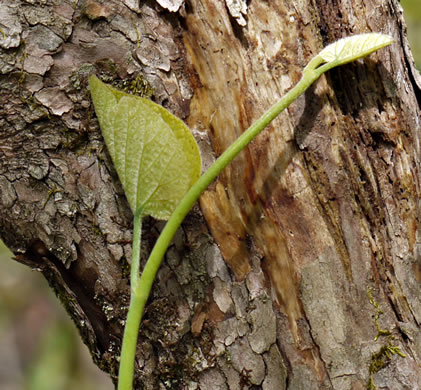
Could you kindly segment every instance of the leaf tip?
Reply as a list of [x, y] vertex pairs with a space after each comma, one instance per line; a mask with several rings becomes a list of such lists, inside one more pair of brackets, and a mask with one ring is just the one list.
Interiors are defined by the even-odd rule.
[[325, 47], [318, 55], [325, 63], [335, 62], [335, 65], [341, 65], [364, 57], [376, 51], [393, 43], [394, 39], [388, 35], [380, 33], [366, 33], [364, 34], [359, 34], [343, 38]]

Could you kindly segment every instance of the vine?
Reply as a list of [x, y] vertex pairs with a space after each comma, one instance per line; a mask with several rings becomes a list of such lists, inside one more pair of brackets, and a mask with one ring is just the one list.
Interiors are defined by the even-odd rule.
[[[168, 246], [180, 225], [201, 194], [228, 164], [274, 119], [303, 93], [324, 73], [334, 67], [362, 58], [379, 49], [391, 44], [394, 40], [387, 35], [376, 33], [358, 35], [338, 40], [325, 48], [308, 63], [298, 84], [276, 103], [243, 133], [214, 163], [201, 177], [201, 160], [199, 150], [189, 130], [185, 124], [166, 110], [148, 99], [127, 94], [103, 83], [93, 75], [89, 80], [90, 88], [95, 109], [106, 144], [134, 215], [133, 250], [130, 280], [131, 298], [124, 334], [121, 354], [118, 390], [131, 390], [133, 381], [135, 356], [139, 329], [144, 309], [156, 275]], [[139, 268], [142, 218], [147, 215], [168, 221], [150, 254], [142, 273]], [[389, 346], [383, 354], [394, 351], [393, 346]]]

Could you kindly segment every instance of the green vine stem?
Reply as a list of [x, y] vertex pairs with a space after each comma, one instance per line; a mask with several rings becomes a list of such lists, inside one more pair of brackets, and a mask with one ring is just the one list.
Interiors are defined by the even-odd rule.
[[340, 40], [328, 46], [310, 61], [303, 71], [302, 77], [295, 87], [293, 88], [267, 111], [242, 134], [213, 164], [193, 185], [174, 211], [156, 242], [139, 279], [140, 215], [135, 216], [135, 227], [133, 249], [133, 258], [137, 256], [132, 265], [131, 289], [132, 293], [123, 342], [120, 366], [118, 390], [131, 390], [133, 379], [135, 354], [139, 329], [145, 306], [158, 270], [168, 247], [177, 230], [186, 216], [200, 196], [219, 174], [259, 133], [286, 108], [308, 89], [323, 73], [332, 68], [363, 57], [393, 42], [391, 37], [381, 34], [372, 33], [359, 35]]
[[140, 288], [140, 272], [139, 274], [140, 262], [141, 234], [142, 224], [142, 212], [140, 208], [134, 215], [133, 239], [132, 252], [132, 259], [130, 279], [131, 285], [131, 289], [130, 304], [123, 337], [123, 341], [120, 358], [119, 376], [118, 389], [131, 389], [133, 380], [135, 355], [136, 355], [136, 349], [140, 324], [143, 313], [143, 309], [147, 300], [139, 292]]
[[326, 64], [319, 68], [315, 69], [322, 61], [316, 57], [308, 65], [303, 72], [303, 76], [296, 86], [287, 93], [280, 101], [275, 104], [264, 114], [235, 141], [194, 184], [179, 204], [166, 224], [155, 245], [139, 278], [140, 233], [141, 215], [135, 215], [134, 220], [133, 247], [131, 278], [131, 299], [124, 333], [120, 364], [118, 390], [130, 390], [132, 386], [134, 363], [138, 333], [145, 306], [158, 270], [168, 247], [177, 230], [186, 216], [200, 196], [219, 174], [262, 130], [286, 108], [302, 94], [322, 74], [331, 67]]

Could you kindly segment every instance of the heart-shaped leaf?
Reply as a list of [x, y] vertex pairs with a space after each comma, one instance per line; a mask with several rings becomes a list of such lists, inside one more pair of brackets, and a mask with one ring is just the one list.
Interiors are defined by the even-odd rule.
[[361, 34], [348, 37], [339, 40], [325, 47], [317, 56], [317, 57], [322, 59], [325, 63], [335, 62], [338, 66], [366, 56], [381, 48], [391, 44], [393, 42], [393, 38], [388, 35], [377, 33], [368, 33], [366, 34]]
[[168, 219], [178, 204], [195, 181], [199, 178], [201, 170], [201, 160], [198, 147], [187, 126], [179, 119], [151, 100], [127, 94], [101, 82], [97, 77], [91, 76], [89, 80], [90, 89], [96, 112], [105, 141], [131, 208], [134, 213], [140, 209], [142, 216], [149, 215], [159, 219]]

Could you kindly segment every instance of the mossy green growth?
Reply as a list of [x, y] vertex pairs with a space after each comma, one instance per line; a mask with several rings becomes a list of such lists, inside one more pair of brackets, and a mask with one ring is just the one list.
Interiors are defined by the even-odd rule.
[[52, 188], [48, 191], [48, 192], [47, 196], [42, 206], [42, 208], [43, 210], [50, 199], [54, 194], [58, 192], [60, 192], [64, 191], [56, 186]]
[[[49, 119], [51, 119], [50, 112], [46, 109], [45, 109], [43, 105], [39, 103], [33, 95], [26, 97], [22, 95], [19, 96], [19, 99], [25, 104], [26, 104], [29, 109], [32, 113], [36, 112], [40, 113], [37, 115], [39, 115], [38, 119], [44, 118], [45, 117]], [[21, 84], [21, 82], [19, 79], [19, 83]]]
[[380, 336], [390, 336], [391, 332], [387, 330], [385, 330], [380, 327], [379, 320], [380, 316], [385, 313], [381, 310], [379, 303], [374, 299], [373, 294], [373, 289], [374, 288], [370, 287], [367, 289], [367, 293], [369, 300], [370, 304], [372, 304], [376, 309], [375, 318], [375, 322], [378, 334], [376, 335], [374, 340], [377, 341]]
[[26, 76], [26, 73], [24, 69], [25, 60], [27, 56], [26, 47], [26, 42], [23, 38], [20, 45], [18, 49], [16, 52], [16, 56], [20, 55], [19, 61], [21, 69], [20, 72], [20, 78], [17, 85], [21, 86], [25, 80]]
[[2, 31], [4, 30], [0, 28], [0, 33], [3, 39], [6, 40], [7, 38], [7, 37], [4, 31]]
[[387, 337], [387, 343], [381, 347], [378, 351], [372, 354], [369, 369], [369, 379], [367, 385], [367, 390], [378, 390], [374, 380], [374, 375], [379, 371], [387, 366], [391, 361], [393, 355], [398, 355], [404, 358], [407, 356], [401, 351], [399, 346], [394, 345], [395, 338], [390, 330], [382, 329], [379, 323], [379, 318], [384, 312], [381, 310], [380, 305], [373, 297], [373, 288], [369, 287], [367, 290], [369, 301], [376, 309], [375, 318], [375, 322], [377, 330], [377, 334], [374, 339], [376, 341], [381, 337]]
[[95, 66], [91, 64], [87, 63], [85, 63], [80, 66], [78, 70], [74, 71], [70, 76], [70, 82], [73, 88], [78, 91], [82, 90], [86, 90], [86, 81], [83, 81], [88, 78], [89, 74], [93, 74], [91, 73], [95, 71]]
[[154, 95], [155, 91], [153, 87], [149, 84], [141, 74], [138, 74], [136, 78], [132, 80], [124, 80], [117, 86], [125, 92], [130, 94], [149, 99]]
[[374, 380], [373, 376], [379, 371], [387, 366], [391, 361], [393, 355], [398, 355], [404, 358], [407, 356], [403, 353], [402, 353], [399, 347], [394, 345], [393, 344], [394, 337], [391, 334], [388, 338], [388, 343], [382, 346], [378, 352], [372, 354], [371, 360], [369, 368], [369, 378], [367, 386], [367, 390], [378, 390]]

